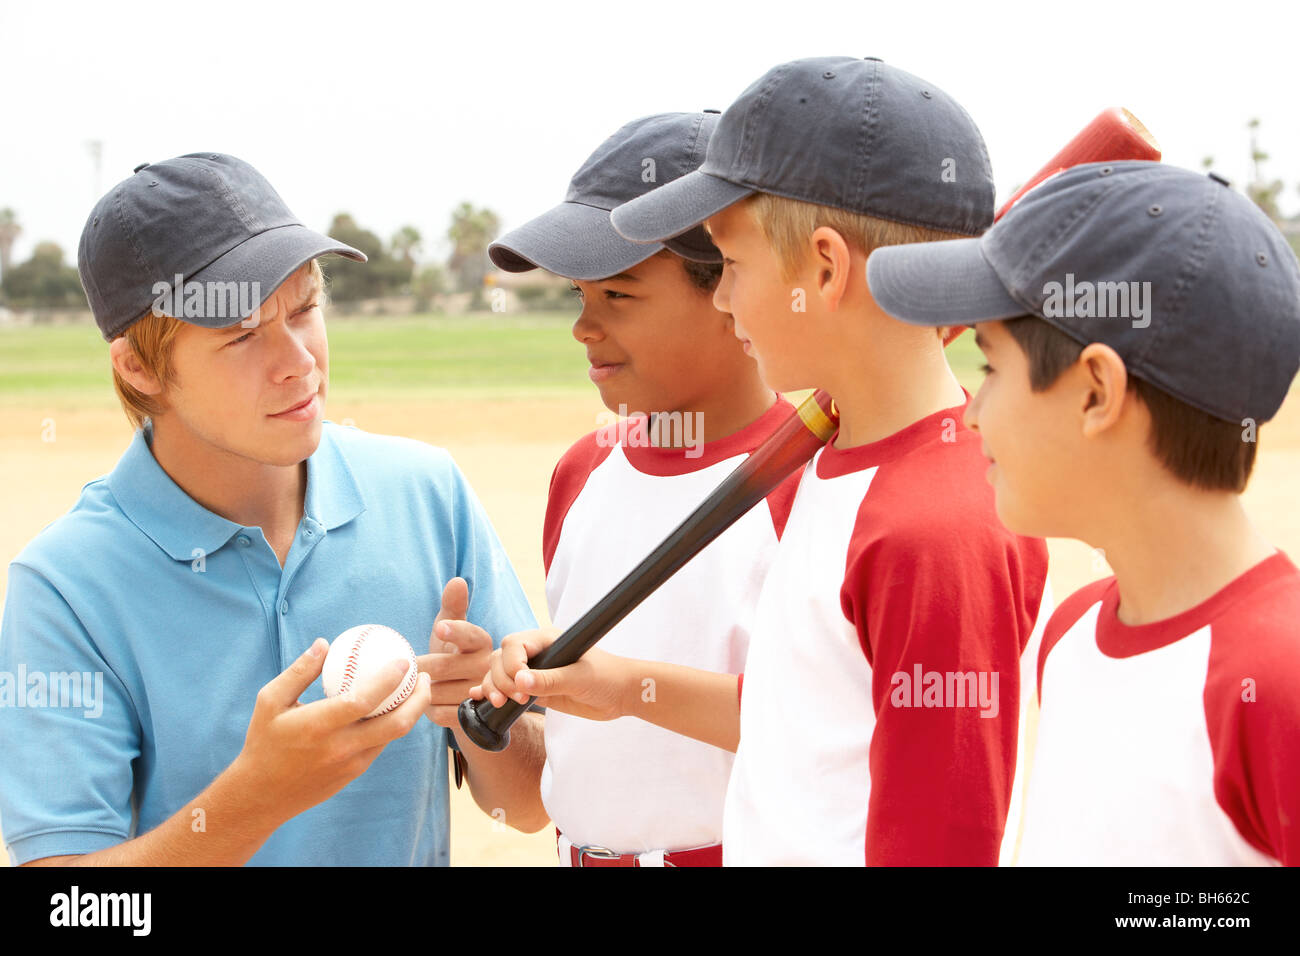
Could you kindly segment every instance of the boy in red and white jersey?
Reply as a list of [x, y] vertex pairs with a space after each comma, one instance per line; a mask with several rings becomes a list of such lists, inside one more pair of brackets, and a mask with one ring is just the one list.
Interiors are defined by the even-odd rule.
[[881, 250], [869, 259], [869, 282], [886, 311], [917, 324], [975, 323], [988, 374], [966, 417], [982, 437], [999, 516], [1019, 533], [1078, 537], [1103, 551], [1116, 576], [1086, 586], [1061, 604], [1045, 632], [1038, 669], [1041, 712], [1024, 817], [1020, 864], [1259, 865], [1300, 863], [1300, 571], [1251, 524], [1239, 501], [1255, 459], [1257, 426], [1276, 414], [1300, 365], [1300, 268], [1284, 238], [1257, 207], [1221, 180], [1154, 163], [1081, 165], [1034, 190], [982, 239]]
[[[741, 703], [716, 691], [701, 674], [660, 671], [597, 649], [569, 668], [520, 672], [524, 659], [549, 641], [543, 632], [507, 638], [483, 687], [490, 693], [538, 693], [548, 706], [635, 716], [704, 740], [740, 734], [724, 818], [725, 861], [730, 864], [996, 864], [1010, 803], [1018, 740], [1022, 652], [1037, 632], [1046, 584], [1046, 545], [1011, 534], [998, 523], [976, 436], [960, 424], [967, 398], [945, 362], [942, 335], [898, 322], [875, 306], [865, 280], [866, 255], [877, 246], [981, 233], [993, 220], [993, 188], [984, 142], [969, 116], [937, 87], [878, 61], [836, 57], [783, 63], [756, 82], [723, 114], [700, 171], [614, 210], [613, 226], [629, 238], [648, 241], [704, 221], [725, 259], [715, 304], [735, 315], [736, 329], [769, 385], [781, 391], [821, 386], [837, 400], [841, 431], [804, 470], [792, 511], [758, 605]], [[660, 700], [647, 705], [636, 698], [637, 678], [655, 678]]]
[[[607, 139], [573, 176], [566, 201], [504, 237], [489, 248], [495, 264], [513, 272], [539, 267], [572, 280], [583, 305], [572, 335], [585, 346], [602, 400], [619, 420], [579, 440], [561, 459], [552, 478], [543, 539], [548, 604], [556, 628], [571, 625], [642, 559], [794, 410], [765, 386], [732, 331], [732, 318], [712, 305], [712, 292], [722, 271], [718, 252], [699, 227], [652, 246], [627, 242], [609, 225], [609, 208], [697, 168], [717, 119], [717, 113], [670, 113], [635, 119]], [[544, 803], [560, 831], [561, 865], [720, 865], [722, 806], [733, 754], [637, 720], [601, 724], [552, 710], [544, 722], [547, 760], [540, 782]], [[795, 490], [789, 480], [610, 632], [605, 643], [620, 653], [714, 671], [732, 684], [745, 661], [755, 602]], [[654, 700], [653, 684], [639, 691]]]

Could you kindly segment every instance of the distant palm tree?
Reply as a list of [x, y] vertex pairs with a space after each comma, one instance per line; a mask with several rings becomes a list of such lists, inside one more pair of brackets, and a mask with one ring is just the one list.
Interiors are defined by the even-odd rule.
[[407, 225], [402, 227], [392, 236], [391, 247], [394, 253], [405, 262], [407, 266], [413, 270], [415, 265], [414, 254], [420, 251], [422, 240], [420, 232], [413, 226]]
[[0, 210], [0, 280], [9, 272], [13, 244], [22, 231], [21, 227], [17, 221], [16, 215], [12, 209], [7, 207]]
[[1258, 205], [1263, 212], [1276, 222], [1282, 218], [1277, 203], [1277, 198], [1280, 194], [1284, 185], [1281, 180], [1265, 181], [1262, 172], [1262, 163], [1269, 159], [1269, 154], [1260, 148], [1258, 138], [1260, 123], [1259, 118], [1252, 118], [1246, 126], [1250, 131], [1251, 160], [1253, 165], [1253, 177], [1251, 182], [1247, 184], [1245, 191], [1248, 197]]
[[454, 246], [447, 266], [457, 278], [461, 289], [474, 291], [476, 302], [480, 297], [488, 262], [486, 252], [488, 245], [497, 237], [500, 227], [499, 217], [488, 208], [475, 209], [471, 203], [463, 202], [452, 212], [452, 219], [447, 236]]

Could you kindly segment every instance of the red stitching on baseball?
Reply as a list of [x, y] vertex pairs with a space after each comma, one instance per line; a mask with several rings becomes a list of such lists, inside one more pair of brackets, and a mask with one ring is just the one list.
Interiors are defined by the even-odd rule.
[[418, 671], [413, 667], [408, 667], [407, 677], [397, 692], [397, 696], [395, 700], [374, 716], [384, 715], [402, 704], [413, 690], [415, 683], [418, 678]]
[[[360, 651], [367, 638], [383, 625], [367, 625], [354, 638], [344, 663], [342, 675], [337, 693], [341, 695], [350, 690], [359, 673], [360, 667]], [[418, 679], [418, 669], [413, 660], [413, 651], [407, 659], [408, 669], [402, 685], [395, 691], [392, 703], [366, 716], [371, 717], [383, 715], [398, 707], [413, 691]]]
[[353, 644], [345, 661], [344, 673], [338, 691], [340, 695], [350, 690], [352, 683], [355, 678], [359, 664], [359, 651], [366, 637], [370, 632], [371, 628], [367, 627], [360, 632], [354, 639]]

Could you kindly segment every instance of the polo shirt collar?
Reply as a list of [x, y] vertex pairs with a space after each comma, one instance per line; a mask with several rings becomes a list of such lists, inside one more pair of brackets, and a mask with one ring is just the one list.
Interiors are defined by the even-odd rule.
[[[244, 527], [206, 509], [186, 494], [158, 464], [148, 444], [152, 439], [152, 422], [146, 422], [144, 429], [137, 430], [132, 442], [108, 478], [108, 486], [125, 515], [173, 559], [191, 561], [199, 554], [213, 554]], [[308, 459], [304, 517], [328, 531], [347, 523], [365, 510], [365, 502], [353, 474], [327, 425], [317, 449]]]

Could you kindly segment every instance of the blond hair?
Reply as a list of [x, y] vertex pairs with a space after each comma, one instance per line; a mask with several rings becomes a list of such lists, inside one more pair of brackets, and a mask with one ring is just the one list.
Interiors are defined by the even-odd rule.
[[[175, 371], [172, 359], [175, 338], [185, 323], [169, 315], [157, 314], [151, 309], [130, 325], [119, 337], [124, 336], [143, 369], [158, 381], [164, 392], [175, 382]], [[165, 410], [160, 395], [145, 395], [121, 377], [115, 366], [112, 370], [114, 388], [124, 412], [134, 429], [142, 429], [146, 420]], [[311, 270], [324, 295], [324, 281], [319, 261], [312, 259]]]
[[759, 192], [745, 200], [750, 214], [763, 231], [780, 264], [784, 280], [792, 280], [806, 258], [808, 239], [816, 229], [825, 226], [837, 231], [851, 247], [867, 255], [878, 247], [959, 238], [969, 238], [969, 234], [943, 231], [850, 212], [837, 208], [787, 198], [764, 192]]

